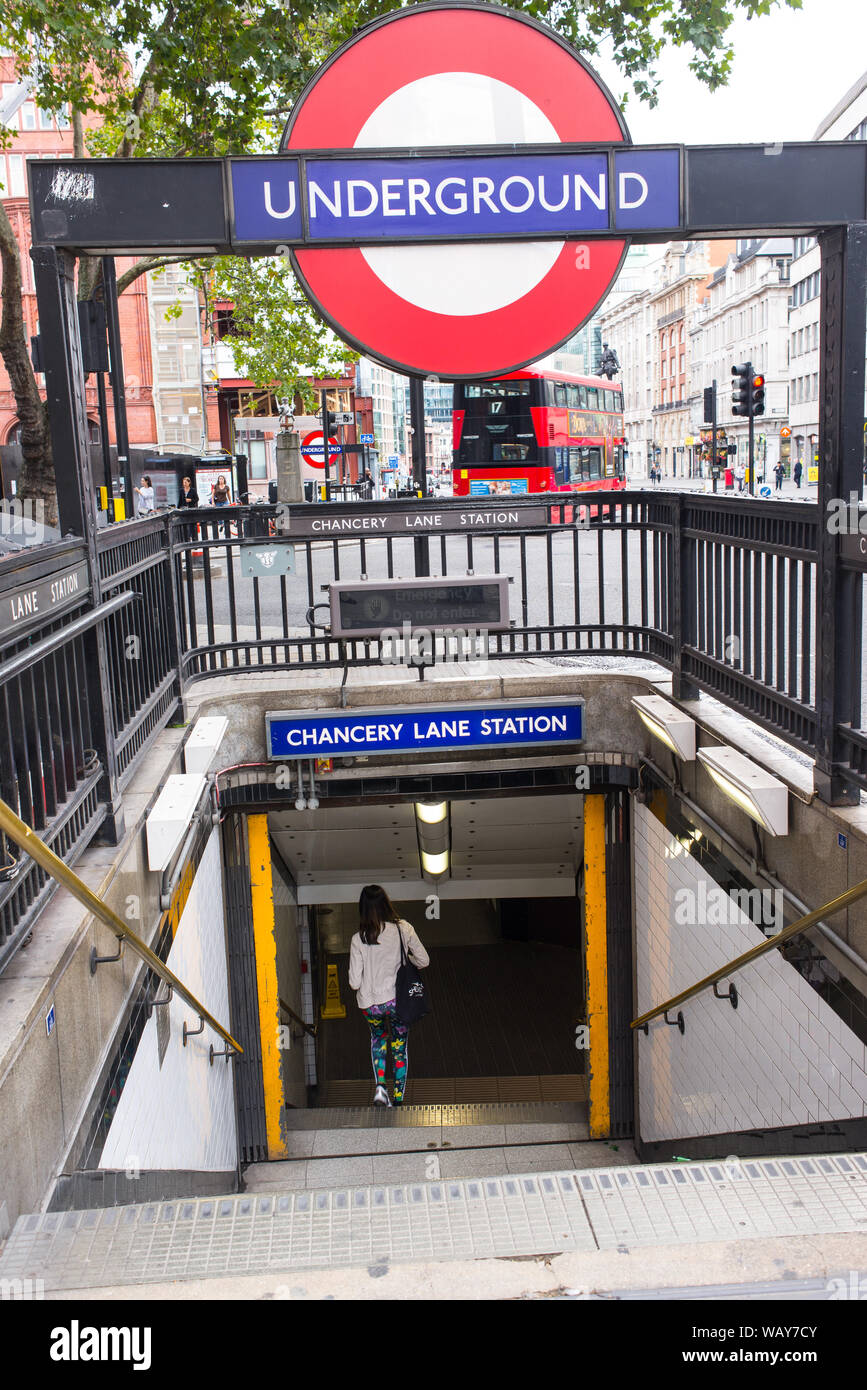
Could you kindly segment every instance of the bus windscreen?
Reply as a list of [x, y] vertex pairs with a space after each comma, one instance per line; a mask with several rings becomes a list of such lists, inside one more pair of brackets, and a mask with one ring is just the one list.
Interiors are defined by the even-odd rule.
[[530, 412], [532, 383], [528, 380], [513, 381], [469, 383], [464, 386], [460, 403], [465, 413], [458, 452], [458, 462], [466, 465], [517, 464], [538, 457], [536, 437]]

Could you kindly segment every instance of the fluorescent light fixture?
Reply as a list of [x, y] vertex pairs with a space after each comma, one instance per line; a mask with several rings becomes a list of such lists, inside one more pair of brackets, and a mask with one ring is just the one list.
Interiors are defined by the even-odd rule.
[[449, 863], [449, 850], [447, 849], [439, 853], [430, 853], [422, 848], [420, 854], [424, 872], [433, 876], [440, 876], [447, 871]]
[[695, 722], [659, 695], [633, 697], [631, 703], [650, 732], [659, 739], [676, 755], [684, 761], [693, 761], [696, 755], [695, 740]]
[[444, 801], [436, 803], [415, 802], [415, 813], [419, 821], [425, 824], [437, 824], [445, 820], [448, 813], [448, 803]]
[[786, 835], [788, 831], [788, 790], [784, 783], [770, 775], [765, 769], [727, 745], [699, 749], [698, 757], [715, 783], [726, 796], [773, 835]]

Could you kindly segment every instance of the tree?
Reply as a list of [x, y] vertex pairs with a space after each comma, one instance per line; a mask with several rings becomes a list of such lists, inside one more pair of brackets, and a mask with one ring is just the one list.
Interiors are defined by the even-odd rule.
[[[68, 102], [72, 107], [77, 146], [83, 144], [82, 116], [96, 112], [102, 126], [87, 139], [93, 154], [184, 156], [255, 152], [276, 148], [282, 124], [302, 86], [327, 54], [365, 23], [398, 7], [393, 0], [270, 0], [70, 0], [6, 0], [0, 15], [0, 49], [14, 53], [18, 75], [32, 80], [34, 98], [42, 109], [55, 110]], [[778, 2], [800, 9], [799, 0], [569, 0], [525, 0], [513, 7], [548, 24], [590, 58], [609, 42], [616, 62], [641, 99], [656, 103], [655, 61], [666, 46], [692, 47], [691, 69], [712, 89], [727, 81], [733, 54], [725, 38], [736, 10], [752, 16], [768, 13]], [[0, 262], [3, 298], [0, 351], [11, 382], [21, 423], [24, 460], [20, 493], [43, 500], [54, 513], [53, 477], [47, 419], [31, 367], [21, 307], [20, 255], [9, 221], [0, 202]], [[299, 311], [300, 296], [283, 264], [277, 273], [221, 267], [217, 273], [243, 297], [239, 317], [255, 324], [254, 305], [280, 305], [288, 318], [279, 335], [253, 332], [241, 348], [250, 367], [276, 361], [277, 336], [283, 337], [281, 353], [298, 351], [297, 366], [325, 374], [322, 364], [302, 357], [320, 351], [331, 361], [334, 344], [310, 310]], [[79, 268], [79, 295], [86, 297], [101, 292], [91, 261]], [[119, 278], [120, 293], [139, 275], [174, 258], [149, 257]], [[0, 126], [0, 149], [11, 141], [10, 131]]]
[[287, 398], [308, 397], [310, 389], [308, 378], [342, 376], [346, 362], [356, 360], [359, 355], [347, 347], [319, 318], [299, 289], [287, 256], [258, 258], [222, 257], [198, 266], [200, 281], [202, 298], [229, 300], [233, 303], [231, 344], [238, 371], [262, 388], [272, 386]]

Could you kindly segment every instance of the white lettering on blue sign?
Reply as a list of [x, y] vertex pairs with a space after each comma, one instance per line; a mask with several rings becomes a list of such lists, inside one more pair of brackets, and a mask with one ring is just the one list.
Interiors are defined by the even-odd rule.
[[[291, 156], [273, 160], [232, 160], [231, 169], [234, 210], [234, 241], [265, 242], [277, 237], [289, 242], [375, 241], [384, 238], [406, 240], [477, 236], [483, 239], [519, 235], [677, 229], [680, 223], [680, 152], [675, 149], [639, 150], [627, 146], [607, 152], [522, 154], [400, 157], [310, 158], [305, 163], [306, 200], [302, 199], [299, 161]], [[609, 206], [609, 187], [613, 188], [614, 206]], [[307, 218], [303, 226], [302, 207], [306, 201]]]
[[583, 741], [583, 702], [566, 705], [526, 706], [433, 710], [410, 718], [388, 718], [369, 715], [298, 716], [275, 714], [267, 715], [269, 755], [273, 757], [311, 757], [320, 754], [345, 755], [424, 751], [457, 747], [478, 748], [560, 743], [573, 744]]

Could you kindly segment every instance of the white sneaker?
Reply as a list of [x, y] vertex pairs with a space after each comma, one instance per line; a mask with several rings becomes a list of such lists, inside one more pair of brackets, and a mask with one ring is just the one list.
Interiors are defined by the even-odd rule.
[[377, 1085], [375, 1091], [373, 1102], [374, 1106], [382, 1106], [391, 1107], [391, 1102], [385, 1087], [381, 1085]]

